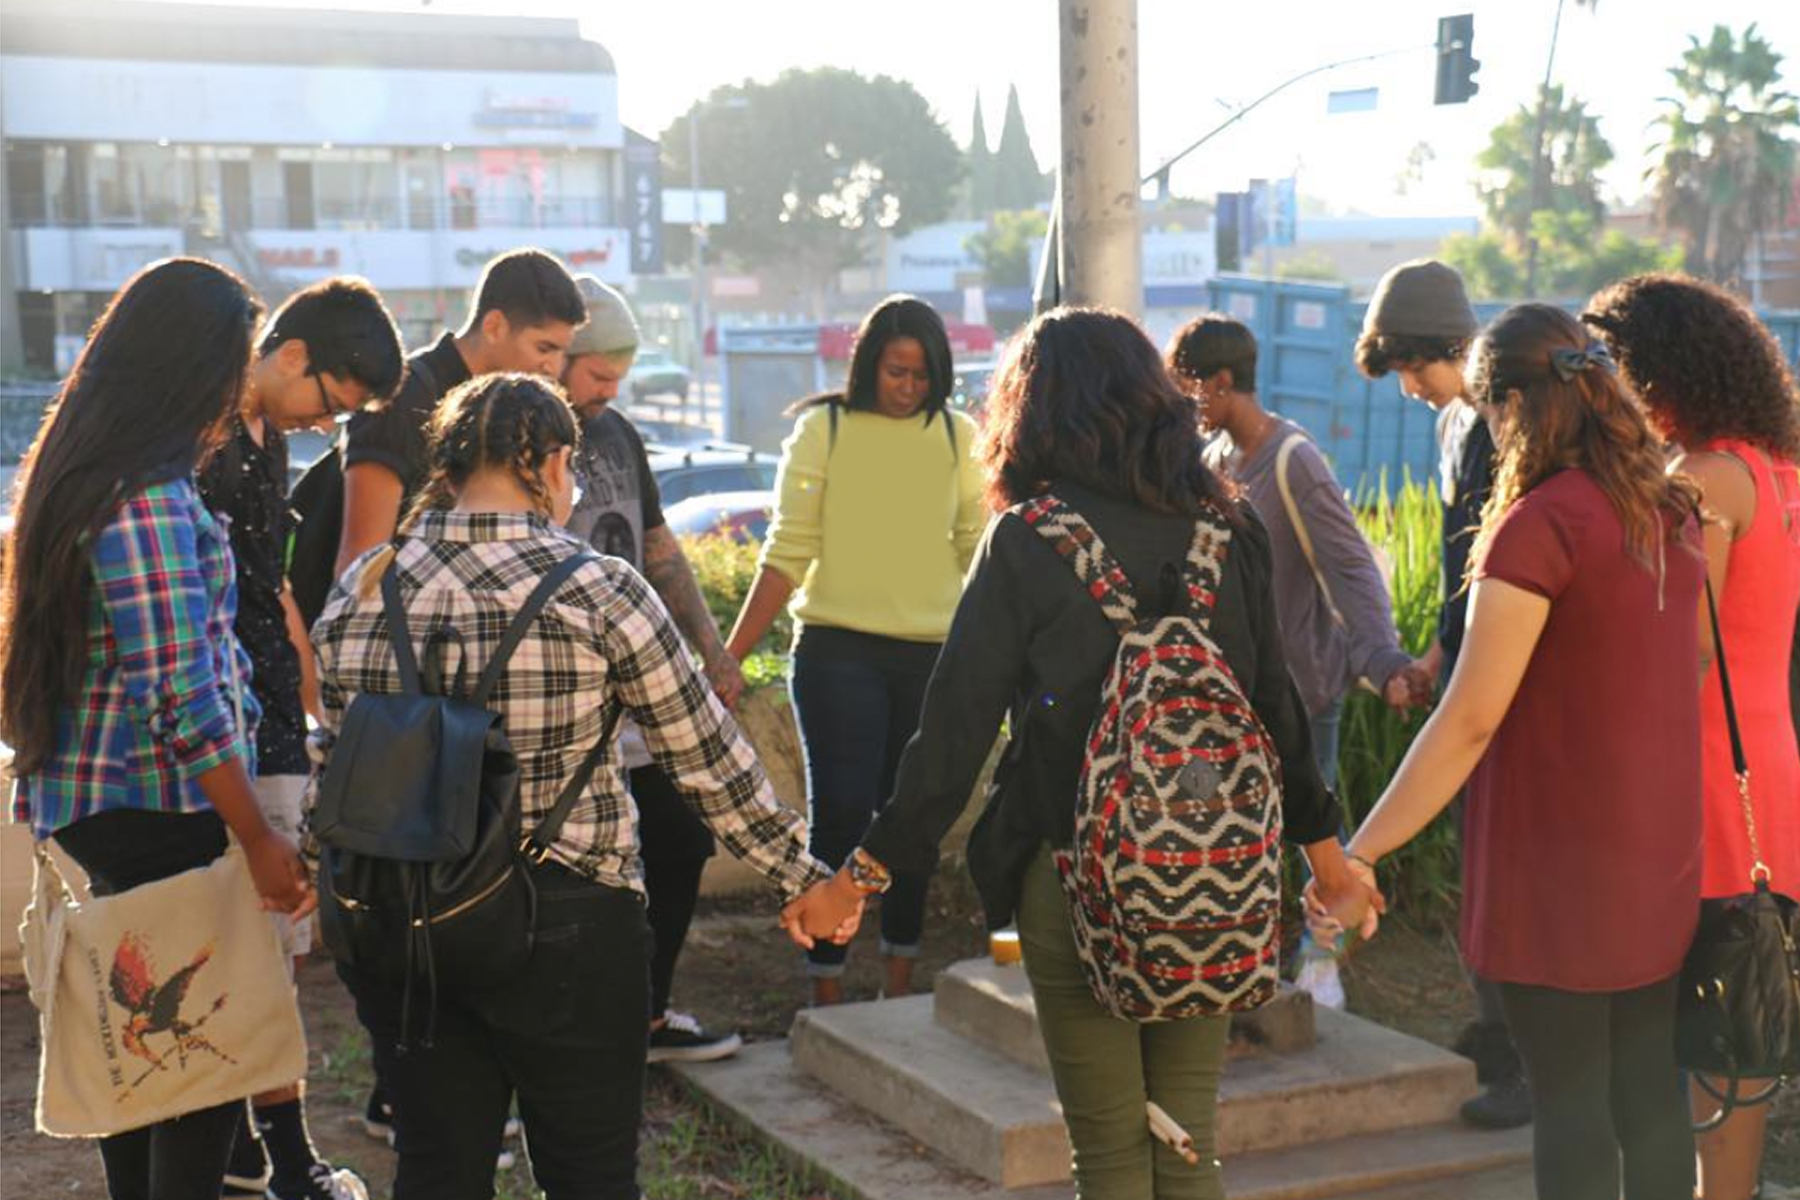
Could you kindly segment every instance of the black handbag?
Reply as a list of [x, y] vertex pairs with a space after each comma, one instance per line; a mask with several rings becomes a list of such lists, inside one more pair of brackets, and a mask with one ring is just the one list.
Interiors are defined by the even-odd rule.
[[384, 575], [380, 588], [403, 691], [397, 694], [358, 694], [349, 706], [321, 783], [313, 830], [321, 847], [320, 928], [328, 951], [351, 970], [407, 988], [406, 1011], [414, 982], [464, 992], [503, 983], [525, 968], [532, 951], [536, 898], [529, 867], [542, 863], [612, 740], [621, 708], [609, 704], [600, 737], [531, 834], [522, 834], [519, 767], [499, 715], [486, 705], [513, 652], [549, 598], [592, 553], [583, 550], [552, 567], [514, 617], [468, 700], [447, 695], [436, 670], [422, 676], [408, 633], [394, 567]]
[[[1770, 869], [1761, 861], [1748, 768], [1737, 721], [1715, 600], [1709, 582], [1707, 595], [1735, 773], [1753, 861], [1749, 893], [1702, 901], [1699, 925], [1681, 972], [1676, 1025], [1676, 1059], [1721, 1106], [1713, 1116], [1694, 1123], [1697, 1132], [1718, 1127], [1734, 1109], [1768, 1103], [1790, 1077], [1800, 1073], [1800, 953], [1796, 952], [1797, 906], [1795, 900], [1773, 889]], [[1717, 1089], [1705, 1076], [1722, 1078], [1725, 1086]], [[1745, 1081], [1756, 1081], [1753, 1092], [1744, 1093]]]

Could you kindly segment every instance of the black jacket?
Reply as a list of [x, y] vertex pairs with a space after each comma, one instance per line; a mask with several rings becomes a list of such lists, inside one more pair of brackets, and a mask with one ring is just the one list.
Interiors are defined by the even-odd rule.
[[[991, 928], [1012, 920], [1023, 872], [1042, 842], [1065, 848], [1072, 840], [1076, 790], [1086, 739], [1117, 644], [1115, 630], [1048, 542], [1016, 515], [1006, 514], [989, 524], [927, 692], [919, 730], [901, 756], [894, 795], [862, 843], [871, 855], [890, 869], [928, 871], [936, 865], [939, 843], [963, 810], [1004, 717], [1010, 720], [1011, 740], [968, 847], [969, 864]], [[1247, 504], [1239, 507], [1244, 523], [1232, 534], [1211, 631], [1271, 736], [1282, 761], [1285, 840], [1302, 845], [1339, 833], [1340, 809], [1316, 770], [1307, 715], [1283, 657], [1271, 585], [1271, 554], [1267, 534]], [[1147, 512], [1131, 503], [1068, 485], [1054, 490], [1083, 514], [1122, 565], [1137, 595], [1149, 599], [1165, 565], [1184, 560], [1194, 531], [1192, 518]]]

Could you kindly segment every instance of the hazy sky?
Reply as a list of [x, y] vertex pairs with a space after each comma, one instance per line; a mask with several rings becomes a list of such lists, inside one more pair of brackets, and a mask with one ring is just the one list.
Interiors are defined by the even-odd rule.
[[[1175, 174], [1176, 190], [1193, 195], [1242, 186], [1247, 177], [1299, 171], [1302, 190], [1336, 206], [1387, 214], [1443, 215], [1474, 212], [1470, 165], [1492, 126], [1530, 97], [1543, 72], [1556, 0], [1250, 0], [1139, 0], [1141, 142], [1146, 171], [1199, 136], [1239, 105], [1309, 67], [1356, 55], [1417, 47], [1393, 58], [1320, 76], [1295, 86], [1186, 161]], [[961, 143], [967, 141], [976, 91], [982, 96], [990, 137], [997, 141], [1008, 85], [1016, 83], [1040, 163], [1053, 164], [1059, 136], [1056, 0], [912, 0], [905, 4], [836, 0], [431, 0], [429, 12], [579, 16], [585, 35], [606, 45], [616, 60], [624, 122], [654, 137], [698, 96], [725, 82], [771, 78], [785, 68], [833, 65], [910, 79], [930, 101]], [[1607, 182], [1616, 199], [1639, 196], [1660, 97], [1689, 34], [1706, 33], [1716, 21], [1739, 29], [1753, 20], [1786, 58], [1786, 86], [1800, 91], [1800, 4], [1787, 0], [1601, 0], [1595, 10], [1566, 6], [1555, 78], [1589, 103], [1618, 156]], [[1475, 13], [1480, 94], [1467, 106], [1432, 106], [1436, 18], [1462, 10]], [[1328, 91], [1379, 86], [1377, 112], [1327, 116]], [[1412, 148], [1424, 141], [1436, 157], [1410, 195], [1397, 195], [1394, 182]], [[297, 1], [307, 7], [417, 9], [401, 0]]]

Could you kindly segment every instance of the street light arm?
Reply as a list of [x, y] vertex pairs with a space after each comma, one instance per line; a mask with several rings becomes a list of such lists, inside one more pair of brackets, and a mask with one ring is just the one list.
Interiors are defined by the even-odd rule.
[[1282, 82], [1241, 108], [1191, 144], [1147, 174], [1141, 182], [1147, 184], [1166, 172], [1183, 159], [1229, 128], [1262, 104], [1293, 85], [1313, 76], [1347, 66], [1412, 53], [1430, 45], [1411, 46], [1340, 60], [1314, 67]]

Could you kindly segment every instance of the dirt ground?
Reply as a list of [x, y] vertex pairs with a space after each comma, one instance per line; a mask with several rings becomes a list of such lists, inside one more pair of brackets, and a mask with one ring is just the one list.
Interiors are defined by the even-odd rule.
[[[735, 1028], [756, 1041], [784, 1035], [806, 994], [800, 956], [774, 925], [772, 903], [760, 897], [705, 901], [680, 965], [674, 1004], [695, 1013], [711, 1028]], [[647, 1110], [642, 1174], [647, 1193], [661, 1200], [728, 1196], [752, 1200], [811, 1200], [821, 1194], [712, 1119], [661, 1073], [653, 1070]], [[314, 1139], [328, 1158], [362, 1172], [380, 1197], [391, 1183], [392, 1153], [363, 1134], [357, 1122], [368, 1084], [368, 1053], [348, 1000], [327, 963], [315, 959], [300, 969], [301, 993], [311, 1045], [310, 1112]], [[88, 1143], [43, 1138], [31, 1128], [38, 1044], [35, 1016], [23, 991], [0, 994], [0, 1199], [105, 1196], [98, 1156]], [[1450, 938], [1393, 920], [1348, 962], [1345, 980], [1352, 1010], [1443, 1046], [1453, 1040], [1471, 1010]], [[934, 889], [929, 930], [914, 985], [924, 991], [935, 972], [951, 962], [985, 951], [985, 937], [971, 887], [962, 871], [946, 869]], [[1800, 1102], [1789, 1092], [1772, 1120], [1766, 1178], [1773, 1183], [1800, 1184]], [[876, 922], [871, 915], [854, 948], [845, 984], [849, 999], [872, 999], [880, 986]], [[522, 1165], [499, 1177], [500, 1200], [528, 1200], [536, 1194]]]

